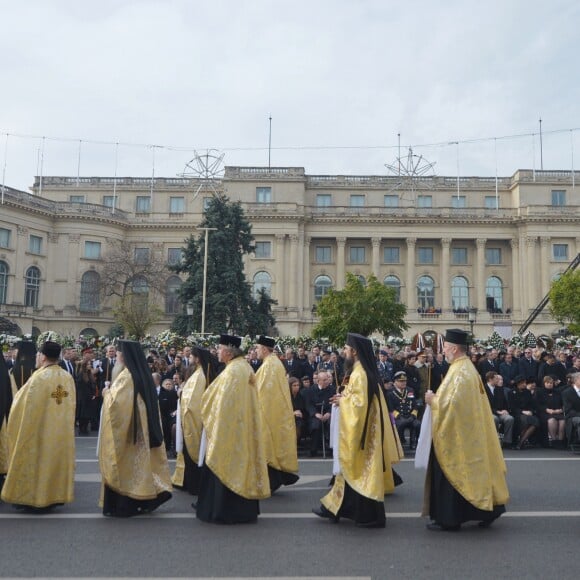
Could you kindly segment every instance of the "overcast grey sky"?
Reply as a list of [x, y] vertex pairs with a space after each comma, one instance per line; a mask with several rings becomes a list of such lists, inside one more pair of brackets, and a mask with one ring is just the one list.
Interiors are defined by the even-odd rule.
[[[110, 175], [114, 174], [115, 146], [91, 144], [90, 140], [183, 147], [191, 151], [155, 148], [155, 175], [172, 177], [182, 172], [194, 149], [217, 148], [225, 151], [225, 165], [268, 165], [268, 115], [272, 115], [272, 166], [304, 166], [309, 174], [386, 174], [384, 163], [395, 162], [398, 132], [405, 148], [410, 143], [435, 166], [438, 175], [456, 175], [458, 148], [460, 174], [495, 175], [497, 162], [499, 175], [509, 175], [519, 168], [531, 168], [540, 166], [539, 138], [499, 139], [469, 144], [421, 147], [425, 144], [539, 132], [538, 119], [542, 116], [544, 169], [571, 169], [573, 144], [580, 169], [580, 131], [568, 131], [580, 127], [578, 44], [580, 4], [577, 0], [441, 0], [437, 1], [389, 0], [98, 0], [0, 0], [0, 42], [2, 90], [0, 96], [0, 179], [5, 165], [5, 185], [24, 189], [31, 185], [37, 172], [40, 140], [15, 135], [45, 136], [43, 175], [77, 175], [79, 143], [82, 139], [80, 175]], [[152, 148], [120, 146], [118, 150], [118, 175], [151, 176], [153, 167]], [[319, 146], [360, 148], [308, 149]]]

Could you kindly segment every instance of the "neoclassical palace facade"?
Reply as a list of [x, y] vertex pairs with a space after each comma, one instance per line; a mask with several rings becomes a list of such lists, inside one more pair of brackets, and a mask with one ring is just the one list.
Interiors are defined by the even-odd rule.
[[[467, 310], [476, 308], [475, 336], [487, 337], [495, 327], [506, 336], [516, 331], [549, 289], [551, 281], [563, 271], [580, 250], [580, 208], [578, 186], [580, 172], [517, 170], [510, 178], [430, 177], [306, 175], [303, 167], [226, 167], [223, 177], [212, 182], [183, 178], [156, 178], [50, 177], [36, 178], [31, 194], [5, 187], [0, 208], [0, 316], [13, 322], [24, 332], [55, 330], [69, 335], [87, 331], [105, 334], [113, 323], [112, 304], [95, 290], [112, 239], [127, 244], [136, 260], [172, 263], [180, 259], [185, 238], [196, 231], [203, 217], [204, 205], [215, 189], [241, 202], [254, 230], [256, 252], [246, 260], [246, 275], [255, 288], [266, 287], [278, 303], [275, 310], [279, 334], [306, 334], [316, 321], [316, 303], [331, 287], [342, 288], [348, 271], [365, 278], [372, 273], [396, 290], [400, 300], [408, 306], [409, 333], [453, 326], [469, 329]], [[174, 314], [182, 308], [175, 297], [180, 279], [168, 271], [163, 292], [151, 292], [149, 297], [166, 312], [152, 332], [168, 328]], [[551, 333], [559, 327], [546, 310], [531, 325], [535, 333]], [[136, 280], [140, 291], [149, 292], [149, 280]]]

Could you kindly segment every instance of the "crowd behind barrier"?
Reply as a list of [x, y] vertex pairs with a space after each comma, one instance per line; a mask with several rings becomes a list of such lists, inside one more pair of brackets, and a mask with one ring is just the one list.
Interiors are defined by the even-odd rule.
[[[542, 348], [508, 346], [503, 349], [472, 346], [468, 354], [480, 374], [503, 447], [521, 450], [536, 446], [558, 449], [580, 446], [580, 347], [546, 349]], [[296, 349], [288, 347], [277, 350], [287, 374], [296, 424], [298, 449], [301, 454], [311, 456], [330, 455], [329, 440], [331, 409], [330, 398], [344, 387], [344, 359], [342, 350], [316, 345], [307, 348], [299, 345]], [[409, 345], [400, 348], [383, 345], [376, 349], [376, 361], [386, 401], [404, 447], [411, 452], [417, 444], [424, 407], [425, 392], [429, 389], [436, 392], [449, 366], [442, 353], [427, 347], [415, 352]], [[91, 346], [81, 349], [63, 348], [60, 364], [75, 380], [77, 400], [76, 422], [79, 435], [98, 430], [102, 390], [110, 384], [116, 355], [116, 346], [108, 345], [101, 349]], [[190, 346], [167, 346], [164, 350], [152, 348], [146, 350], [147, 359], [157, 391], [167, 455], [175, 458], [175, 426], [178, 400], [184, 383], [195, 370]], [[247, 349], [246, 359], [255, 372], [261, 365], [254, 344]], [[16, 349], [8, 349], [4, 354], [8, 367], [12, 367]]]

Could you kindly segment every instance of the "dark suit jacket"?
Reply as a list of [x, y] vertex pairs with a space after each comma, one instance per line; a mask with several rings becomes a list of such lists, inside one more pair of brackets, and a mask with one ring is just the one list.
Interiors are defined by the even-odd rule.
[[287, 374], [292, 377], [302, 378], [304, 375], [308, 374], [304, 367], [303, 363], [299, 358], [295, 358], [291, 361], [284, 359], [283, 364]]
[[573, 387], [569, 387], [562, 392], [562, 398], [564, 411], [566, 418], [576, 417], [580, 417], [580, 398]]
[[525, 357], [521, 357], [518, 364], [519, 368], [519, 374], [527, 378], [529, 377], [533, 377], [537, 379], [538, 373], [538, 364], [536, 360], [532, 358], [530, 363]]
[[114, 365], [109, 364], [109, 359], [105, 357], [105, 358], [101, 359], [101, 368], [102, 372], [99, 375], [99, 382], [102, 389], [106, 380], [112, 382], [112, 373]]
[[486, 382], [485, 387], [486, 392], [492, 411], [495, 415], [499, 411], [507, 410], [511, 414], [509, 394], [509, 390], [505, 387], [496, 387], [495, 386], [493, 396], [490, 388]]
[[62, 368], [66, 371], [70, 373], [73, 378], [76, 378], [76, 371], [77, 369], [75, 363], [71, 362], [69, 363], [72, 365], [73, 371], [71, 374], [64, 360], [60, 360], [58, 364]]

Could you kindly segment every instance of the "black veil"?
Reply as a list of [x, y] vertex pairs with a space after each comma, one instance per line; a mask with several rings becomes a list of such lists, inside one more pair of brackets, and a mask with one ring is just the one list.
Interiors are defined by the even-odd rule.
[[8, 368], [3, 355], [0, 351], [0, 429], [5, 419], [8, 420], [8, 418], [12, 402], [12, 390]]
[[140, 394], [145, 404], [147, 415], [149, 438], [149, 444], [151, 448], [160, 446], [163, 442], [163, 434], [160, 420], [158, 398], [151, 372], [140, 344], [136, 341], [120, 340], [117, 345], [117, 349], [123, 354], [125, 365], [132, 377], [134, 385], [133, 422], [133, 441], [136, 442], [137, 438], [138, 420], [137, 395]]
[[12, 369], [12, 373], [18, 390], [26, 383], [36, 368], [36, 346], [31, 341], [21, 341], [16, 344], [17, 354], [14, 365]]
[[192, 355], [199, 359], [201, 367], [206, 378], [206, 389], [215, 379], [220, 371], [220, 364], [216, 356], [212, 354], [209, 350], [204, 348], [196, 346], [192, 348]]
[[373, 397], [379, 398], [379, 410], [381, 426], [381, 440], [384, 440], [384, 419], [380, 403], [381, 393], [381, 381], [371, 340], [362, 335], [354, 333], [348, 333], [346, 344], [356, 350], [358, 359], [366, 373], [367, 377], [367, 407], [360, 447], [364, 449], [365, 442], [368, 425], [368, 419]]

